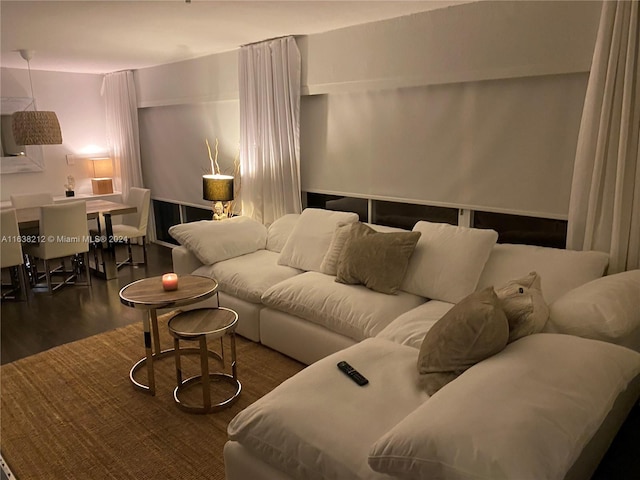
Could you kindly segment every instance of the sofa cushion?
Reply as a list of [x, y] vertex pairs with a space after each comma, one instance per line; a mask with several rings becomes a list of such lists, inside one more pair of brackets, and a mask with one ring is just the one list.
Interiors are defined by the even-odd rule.
[[271, 251], [280, 253], [294, 228], [301, 214], [286, 214], [269, 225], [267, 231], [267, 238], [266, 249]]
[[541, 332], [549, 317], [549, 308], [544, 300], [541, 290], [541, 278], [535, 271], [524, 277], [510, 282], [495, 291], [500, 301], [500, 306], [504, 311], [509, 322], [509, 342], [530, 334]]
[[241, 299], [254, 303], [261, 303], [261, 296], [267, 289], [281, 281], [294, 277], [302, 272], [287, 266], [277, 265], [278, 253], [267, 250], [260, 250], [256, 252], [229, 259], [215, 264], [202, 266], [193, 272], [194, 275], [203, 275], [218, 280], [220, 290]]
[[640, 270], [633, 270], [600, 278], [587, 283], [568, 292], [551, 304], [550, 309], [550, 318], [543, 331], [562, 333], [601, 340], [627, 346], [640, 352]]
[[248, 217], [239, 216], [221, 221], [200, 221], [175, 225], [169, 228], [169, 234], [181, 244], [194, 254], [205, 266], [231, 258], [265, 248], [267, 239], [267, 230], [264, 225]]
[[640, 372], [640, 354], [615, 345], [568, 335], [534, 334], [509, 344], [503, 351], [475, 365], [444, 387], [379, 439], [371, 448], [368, 464], [376, 471], [406, 479], [443, 478], [454, 479], [562, 479], [611, 409], [617, 397]]
[[338, 223], [335, 229], [328, 249], [321, 264], [320, 271], [325, 274], [335, 276], [337, 272], [338, 261], [344, 246], [346, 243], [349, 237], [351, 226], [358, 223]]
[[359, 222], [352, 225], [338, 261], [336, 281], [347, 284], [363, 284], [368, 288], [386, 294], [393, 294], [397, 292], [403, 280], [411, 255], [420, 236], [420, 232], [401, 232], [387, 233], [377, 232], [368, 226]]
[[355, 223], [358, 219], [358, 214], [347, 212], [338, 212], [311, 208], [307, 208], [302, 213], [280, 253], [279, 264], [307, 271], [321, 271], [321, 265], [330, 245], [333, 234], [338, 223]]
[[366, 223], [366, 224], [377, 232], [384, 233], [398, 233], [405, 232], [409, 231], [409, 230], [397, 227], [395, 227], [384, 225], [380, 225], [368, 223]]
[[[321, 265], [321, 273], [335, 276], [337, 273], [337, 265], [343, 248], [349, 236], [351, 225], [355, 225], [355, 223], [343, 224], [345, 223], [339, 223], [334, 232], [330, 245]], [[371, 224], [364, 224], [370, 227], [376, 232], [385, 233], [408, 232], [406, 230], [395, 227]]]
[[[256, 456], [294, 478], [307, 479], [353, 479], [358, 478], [379, 479], [388, 478], [371, 470], [367, 464], [367, 454], [370, 447], [377, 439], [427, 399], [427, 395], [411, 380], [415, 375], [416, 350], [379, 339], [369, 339], [312, 364], [242, 411], [230, 423], [228, 429], [229, 438], [239, 442]], [[335, 365], [344, 359], [368, 378], [369, 384], [360, 388], [341, 372]]]
[[478, 290], [491, 286], [498, 287], [512, 280], [526, 275], [532, 271], [536, 271], [542, 278], [542, 291], [545, 301], [549, 304], [570, 290], [602, 276], [608, 264], [608, 255], [602, 252], [590, 251], [576, 251], [527, 245], [503, 244], [497, 244], [493, 249], [478, 283]]
[[412, 231], [422, 232], [410, 262], [402, 286], [402, 290], [428, 298], [453, 303], [457, 303], [474, 291], [491, 250], [497, 239], [497, 233], [492, 230], [483, 230], [454, 226], [447, 224], [418, 221]]
[[445, 385], [453, 380], [473, 365], [501, 351], [507, 344], [509, 333], [509, 324], [494, 289], [489, 287], [482, 291], [473, 293], [454, 306], [427, 332], [421, 345], [417, 363], [417, 368], [420, 375], [420, 382], [431, 396]]
[[428, 330], [454, 306], [454, 304], [435, 300], [430, 300], [419, 306], [406, 312], [399, 316], [379, 333], [377, 337], [419, 349]]
[[374, 336], [399, 315], [423, 303], [424, 298], [403, 292], [390, 296], [378, 293], [359, 285], [347, 285], [335, 282], [335, 277], [315, 272], [305, 272], [305, 273], [279, 283], [268, 289], [262, 296], [262, 301], [265, 305], [321, 325], [333, 331], [358, 341]]

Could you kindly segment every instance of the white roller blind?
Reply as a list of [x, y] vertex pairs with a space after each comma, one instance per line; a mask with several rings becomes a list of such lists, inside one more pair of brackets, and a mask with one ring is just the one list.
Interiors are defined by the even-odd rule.
[[223, 173], [232, 173], [233, 158], [238, 154], [239, 142], [239, 101], [225, 101], [223, 102], [157, 107], [139, 109], [140, 138], [142, 166], [145, 185], [151, 189], [153, 198], [180, 203], [199, 205], [208, 208], [211, 203], [202, 199], [202, 174], [211, 173], [211, 167], [205, 142], [208, 138], [213, 152], [215, 138], [219, 139], [219, 153], [218, 160]]
[[452, 84], [369, 92], [322, 95], [303, 98], [301, 124], [301, 176], [303, 190], [348, 193], [369, 196], [398, 198], [429, 203], [556, 217], [567, 215], [574, 156], [588, 73], [571, 74]]

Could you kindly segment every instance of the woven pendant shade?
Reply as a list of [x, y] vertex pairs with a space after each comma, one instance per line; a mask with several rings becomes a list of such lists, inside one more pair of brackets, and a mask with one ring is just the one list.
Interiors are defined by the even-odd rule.
[[18, 145], [41, 145], [62, 144], [62, 137], [60, 125], [55, 112], [49, 111], [20, 111], [13, 114], [12, 119], [14, 139]]

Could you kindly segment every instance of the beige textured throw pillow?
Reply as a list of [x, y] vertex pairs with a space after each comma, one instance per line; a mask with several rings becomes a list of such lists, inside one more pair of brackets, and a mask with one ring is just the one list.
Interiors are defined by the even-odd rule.
[[524, 277], [510, 282], [496, 291], [501, 307], [504, 311], [509, 322], [509, 343], [527, 335], [541, 332], [549, 318], [550, 310], [543, 297], [541, 286], [541, 278], [536, 272], [532, 272]]
[[321, 264], [320, 269], [321, 273], [335, 276], [337, 273], [337, 266], [340, 255], [349, 236], [350, 230], [352, 223], [338, 223], [335, 230], [328, 250]]
[[352, 225], [349, 231], [349, 235], [341, 252], [337, 267], [336, 278], [337, 282], [348, 284], [363, 284], [368, 288], [383, 293], [392, 294], [398, 291], [405, 275], [410, 258], [420, 236], [419, 232], [380, 233], [368, 226], [359, 222]]
[[450, 310], [427, 332], [420, 348], [417, 364], [420, 382], [430, 396], [442, 387], [456, 378], [471, 366], [499, 352], [507, 345], [509, 334], [509, 327], [506, 315], [500, 307], [499, 301], [493, 288], [489, 287], [479, 292], [476, 292], [464, 298]]

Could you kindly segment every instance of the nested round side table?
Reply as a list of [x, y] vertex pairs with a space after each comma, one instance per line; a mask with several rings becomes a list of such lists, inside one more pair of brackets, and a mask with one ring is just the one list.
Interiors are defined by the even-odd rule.
[[[241, 385], [237, 378], [236, 360], [235, 330], [238, 320], [238, 314], [233, 310], [223, 307], [216, 308], [203, 308], [182, 312], [171, 318], [168, 324], [169, 331], [174, 338], [174, 344], [177, 386], [174, 391], [174, 400], [180, 408], [191, 413], [211, 413], [230, 406], [236, 401], [240, 394]], [[201, 373], [184, 381], [182, 373], [180, 340], [189, 341], [198, 341], [200, 349], [200, 363]], [[211, 381], [229, 383], [233, 390], [231, 394], [219, 402], [212, 403], [211, 396]], [[203, 394], [202, 406], [179, 399], [180, 395], [195, 385], [201, 385]], [[224, 372], [225, 366], [224, 336], [229, 335], [230, 341], [231, 357], [230, 362], [231, 374]], [[209, 372], [209, 356], [214, 356], [221, 361], [223, 372]], [[208, 350], [207, 339], [216, 339], [220, 338], [220, 354]]]
[[[194, 303], [217, 295], [218, 287], [217, 281], [207, 277], [192, 275], [179, 275], [179, 288], [172, 291], [164, 291], [162, 284], [162, 276], [147, 278], [135, 281], [122, 288], [119, 293], [121, 303], [131, 308], [142, 309], [143, 313], [143, 321], [145, 356], [130, 369], [130, 380], [134, 387], [155, 396], [155, 384], [154, 361], [173, 354], [173, 349], [161, 350], [157, 313], [157, 309], [174, 308]], [[135, 379], [135, 373], [145, 365], [147, 366], [148, 385], [142, 384]]]

